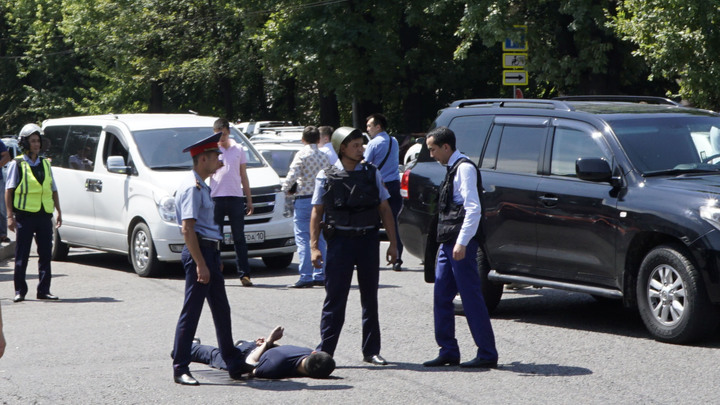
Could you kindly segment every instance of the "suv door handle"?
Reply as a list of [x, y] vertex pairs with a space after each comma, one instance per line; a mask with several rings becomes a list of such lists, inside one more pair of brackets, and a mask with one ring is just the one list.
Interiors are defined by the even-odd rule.
[[85, 184], [85, 188], [87, 191], [96, 192], [101, 192], [102, 190], [102, 180], [96, 179], [86, 179]]
[[540, 202], [544, 205], [549, 207], [557, 205], [558, 199], [557, 197], [551, 194], [547, 194], [545, 195], [541, 195], [539, 198]]

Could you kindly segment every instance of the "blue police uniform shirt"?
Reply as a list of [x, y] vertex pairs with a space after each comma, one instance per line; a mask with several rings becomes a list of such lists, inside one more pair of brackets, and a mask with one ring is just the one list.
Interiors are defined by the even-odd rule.
[[[322, 198], [324, 194], [324, 186], [326, 179], [325, 172], [323, 168], [316, 177], [315, 186], [312, 201], [312, 205], [323, 205]], [[386, 188], [380, 175], [379, 171], [376, 171], [376, 184], [378, 188], [380, 200], [387, 200], [390, 196]], [[344, 171], [344, 166], [339, 158], [334, 165], [337, 168]], [[354, 171], [361, 170], [363, 169], [361, 162], [355, 167]]]
[[214, 203], [210, 195], [210, 188], [193, 169], [192, 176], [187, 176], [181, 183], [176, 192], [176, 214], [178, 225], [182, 228], [182, 220], [195, 219], [195, 231], [203, 237], [216, 240], [221, 240], [222, 236], [214, 220]]
[[[7, 173], [7, 177], [5, 187], [7, 189], [13, 189], [17, 187], [18, 183], [18, 167], [16, 159], [12, 159], [9, 164]], [[22, 154], [22, 158], [32, 167], [38, 166], [41, 162], [41, 158], [38, 156], [34, 161], [29, 158], [26, 154]], [[51, 187], [52, 191], [57, 191], [57, 188], [54, 179], [52, 175], [52, 171], [50, 171], [51, 181]]]
[[384, 182], [400, 181], [400, 177], [398, 169], [399, 163], [399, 148], [397, 140], [384, 131], [377, 134], [367, 145], [364, 154], [365, 161], [374, 164], [378, 168], [388, 153], [388, 149], [392, 144], [392, 149], [388, 157], [383, 166], [379, 171]]

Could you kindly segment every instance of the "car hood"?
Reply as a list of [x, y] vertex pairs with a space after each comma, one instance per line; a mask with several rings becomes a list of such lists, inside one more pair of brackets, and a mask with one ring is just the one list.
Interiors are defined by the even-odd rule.
[[691, 193], [697, 193], [712, 194], [720, 196], [720, 173], [716, 174], [698, 175], [696, 174], [684, 175], [666, 178], [654, 178], [645, 180], [648, 186], [668, 189], [678, 191], [683, 191]]

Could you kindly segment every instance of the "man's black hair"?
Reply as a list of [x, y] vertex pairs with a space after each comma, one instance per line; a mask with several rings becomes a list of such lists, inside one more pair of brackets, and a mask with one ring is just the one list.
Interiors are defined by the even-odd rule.
[[321, 351], [317, 352], [314, 352], [308, 356], [305, 365], [305, 369], [307, 370], [309, 377], [318, 379], [327, 378], [334, 370], [336, 365], [334, 359], [328, 353]]
[[383, 114], [377, 113], [373, 113], [367, 117], [366, 121], [373, 119], [375, 125], [380, 125], [383, 130], [387, 130], [387, 119]]
[[308, 126], [303, 129], [302, 139], [306, 142], [310, 144], [315, 144], [319, 142], [320, 134], [318, 129], [314, 126]]
[[220, 130], [225, 128], [229, 129], [229, 122], [227, 119], [223, 118], [219, 118], [214, 122], [213, 129], [216, 131], [220, 131]]
[[456, 151], [456, 138], [454, 132], [447, 127], [441, 126], [430, 131], [426, 136], [426, 138], [433, 137], [433, 144], [439, 147], [445, 144], [449, 145], [452, 151]]

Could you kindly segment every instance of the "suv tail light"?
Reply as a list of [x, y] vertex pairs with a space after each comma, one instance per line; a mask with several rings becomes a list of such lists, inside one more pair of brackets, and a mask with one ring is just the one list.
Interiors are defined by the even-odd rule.
[[408, 188], [409, 184], [410, 170], [408, 169], [403, 173], [400, 186], [400, 194], [404, 199], [408, 199]]

